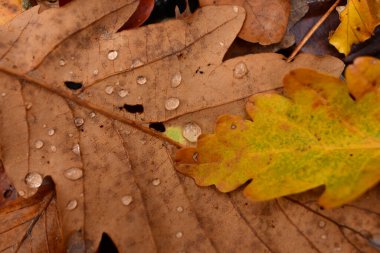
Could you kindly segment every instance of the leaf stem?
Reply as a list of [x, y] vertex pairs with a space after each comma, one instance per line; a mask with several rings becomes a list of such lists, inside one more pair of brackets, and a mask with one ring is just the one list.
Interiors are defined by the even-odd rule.
[[288, 57], [287, 61], [288, 63], [292, 61], [298, 53], [311, 37], [315, 32], [322, 24], [333, 11], [338, 5], [340, 2], [340, 0], [337, 0], [329, 9], [318, 21], [308, 32], [303, 38], [297, 46], [293, 51], [291, 55]]

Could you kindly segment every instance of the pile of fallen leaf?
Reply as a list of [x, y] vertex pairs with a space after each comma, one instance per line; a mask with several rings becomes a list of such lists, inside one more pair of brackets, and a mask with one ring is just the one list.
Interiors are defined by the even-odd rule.
[[[340, 14], [340, 24], [331, 36], [319, 36], [319, 43], [330, 43], [336, 47], [334, 56], [299, 53], [295, 58], [286, 56], [300, 41], [298, 32], [307, 15], [309, 7], [321, 1], [283, 0], [200, 0], [198, 9], [192, 12], [189, 7], [175, 9], [176, 17], [159, 20], [152, 18], [160, 1], [142, 0], [94, 0], [42, 1], [22, 1], [27, 10], [21, 11], [21, 1], [0, 1], [0, 181], [0, 252], [303, 252], [377, 252], [380, 248], [380, 191], [376, 185], [380, 179], [380, 60], [375, 57], [379, 51], [377, 27], [380, 23], [380, 2], [373, 0], [351, 0], [335, 9], [339, 2], [325, 1], [330, 17], [319, 29], [324, 30]], [[315, 43], [317, 33], [309, 41]]]

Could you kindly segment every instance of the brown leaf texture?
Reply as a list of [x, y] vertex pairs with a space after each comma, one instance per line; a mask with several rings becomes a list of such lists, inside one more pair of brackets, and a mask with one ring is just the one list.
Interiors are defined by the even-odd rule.
[[[60, 19], [78, 8], [76, 0], [56, 10], [47, 10], [39, 14], [34, 8], [0, 29], [8, 35], [1, 38], [0, 87], [0, 121], [1, 157], [6, 171], [17, 190], [31, 201], [40, 193], [25, 184], [25, 176], [33, 171], [45, 177], [51, 176], [55, 184], [56, 193], [43, 215], [49, 220], [57, 222], [54, 228], [61, 231], [44, 231], [49, 234], [62, 234], [56, 246], [48, 244], [46, 252], [60, 252], [61, 246], [69, 252], [84, 246], [87, 252], [95, 252], [103, 233], [107, 233], [121, 252], [272, 252], [329, 252], [339, 247], [344, 252], [355, 252], [355, 247], [367, 252], [374, 252], [360, 231], [364, 229], [376, 234], [379, 207], [374, 200], [380, 196], [374, 191], [368, 194], [369, 200], [363, 200], [341, 210], [341, 215], [319, 210], [315, 203], [313, 194], [303, 194], [294, 199], [285, 199], [259, 204], [249, 203], [238, 194], [222, 195], [211, 189], [197, 187], [192, 181], [176, 172], [171, 158], [174, 142], [163, 135], [148, 128], [146, 124], [150, 122], [162, 122], [168, 126], [182, 126], [189, 121], [196, 121], [204, 132], [211, 132], [212, 123], [220, 113], [243, 112], [243, 101], [252, 94], [280, 88], [283, 75], [289, 70], [300, 67], [308, 67], [339, 76], [344, 65], [337, 58], [300, 55], [291, 63], [286, 63], [280, 55], [274, 54], [249, 55], [222, 62], [223, 56], [242, 26], [245, 14], [243, 9], [227, 6], [203, 8], [188, 19], [165, 22], [115, 34], [125, 20], [117, 17], [132, 15], [137, 3], [117, 1], [118, 7], [104, 6], [95, 16], [91, 2], [98, 6], [106, 1], [80, 1], [82, 18], [75, 29], [65, 23], [76, 18]], [[37, 225], [42, 216], [28, 234], [29, 225], [12, 230], [12, 225], [4, 224], [0, 234], [0, 251], [13, 252], [14, 245], [29, 246], [34, 237], [46, 241]], [[60, 20], [67, 29], [57, 29], [56, 36], [43, 43], [30, 42], [27, 50], [22, 46], [34, 32], [39, 37], [49, 34], [48, 23], [40, 22], [41, 29], [35, 29], [37, 21], [43, 19]], [[76, 168], [83, 172], [83, 176], [70, 180], [65, 175], [66, 169]], [[179, 99], [180, 103], [176, 110], [165, 110], [165, 102], [171, 97]], [[124, 105], [142, 105], [144, 113], [131, 113], [124, 110]], [[66, 81], [83, 84], [83, 88], [72, 91], [64, 85]], [[171, 80], [177, 73], [182, 74], [179, 87], [172, 87]], [[117, 50], [117, 57], [113, 60], [107, 59], [111, 50]], [[24, 216], [22, 208], [15, 208], [14, 213], [20, 217]], [[42, 206], [46, 197], [40, 199], [34, 210]], [[320, 220], [325, 221], [326, 227], [319, 227]], [[245, 64], [246, 72], [238, 72]], [[8, 231], [13, 231], [11, 237], [6, 236]], [[8, 219], [6, 212], [0, 211]]]

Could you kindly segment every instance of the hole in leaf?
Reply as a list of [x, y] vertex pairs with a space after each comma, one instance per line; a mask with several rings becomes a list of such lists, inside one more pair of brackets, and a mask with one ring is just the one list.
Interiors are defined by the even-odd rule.
[[12, 196], [13, 192], [12, 188], [10, 188], [6, 190], [3, 192], [3, 197], [6, 199], [10, 198]]
[[356, 101], [356, 98], [352, 95], [354, 94], [349, 93], [349, 95], [353, 101]]
[[96, 252], [101, 253], [118, 253], [118, 250], [116, 246], [110, 237], [107, 233], [103, 233], [102, 236], [99, 246], [98, 251]]
[[161, 122], [153, 122], [149, 124], [149, 128], [153, 129], [159, 132], [165, 132], [166, 129], [164, 124]]
[[118, 107], [121, 109], [125, 109], [127, 112], [132, 113], [142, 113], [144, 112], [144, 108], [143, 105], [139, 104], [134, 105], [124, 104], [123, 107]]
[[81, 83], [69, 81], [66, 81], [64, 82], [66, 87], [72, 90], [77, 90], [82, 88], [83, 86], [83, 84]]

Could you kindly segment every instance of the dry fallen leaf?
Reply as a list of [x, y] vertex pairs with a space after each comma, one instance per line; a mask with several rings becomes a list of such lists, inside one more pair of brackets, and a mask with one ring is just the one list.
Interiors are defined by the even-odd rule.
[[329, 42], [337, 48], [339, 52], [348, 55], [351, 50], [351, 46], [358, 43], [362, 42], [370, 38], [374, 32], [375, 28], [380, 24], [380, 2], [376, 0], [349, 0], [345, 8], [340, 14], [341, 23], [331, 37], [330, 36]]
[[267, 45], [277, 43], [281, 41], [285, 34], [287, 29], [288, 21], [290, 10], [290, 0], [259, 0], [261, 1], [253, 0], [200, 0], [200, 6], [219, 5], [224, 5], [228, 4], [241, 6], [246, 10], [247, 16], [242, 29], [239, 34], [239, 37], [250, 42], [257, 42], [263, 45]]
[[[314, 67], [338, 76], [344, 65], [336, 58], [301, 55], [288, 65], [280, 55], [270, 54], [240, 57], [222, 63], [223, 56], [242, 26], [245, 11], [240, 8], [235, 12], [232, 6], [203, 8], [188, 19], [165, 22], [115, 34], [137, 7], [137, 2], [117, 1], [111, 5], [105, 0], [91, 1], [74, 1], [58, 9], [53, 9], [40, 13], [34, 8], [0, 29], [5, 36], [1, 38], [0, 83], [0, 131], [2, 159], [6, 171], [19, 192], [26, 197], [37, 190], [24, 185], [26, 174], [30, 186], [37, 186], [43, 176], [51, 176], [55, 182], [56, 196], [52, 201], [58, 210], [61, 231], [45, 232], [49, 235], [62, 232], [62, 241], [69, 252], [82, 251], [95, 252], [103, 233], [108, 234], [120, 251], [141, 252], [251, 252], [255, 250], [262, 252], [316, 251], [309, 244], [321, 244], [320, 237], [304, 236], [303, 227], [286, 218], [283, 213], [297, 218], [301, 211], [314, 226], [310, 230], [317, 233], [319, 218], [332, 225], [324, 230], [332, 238], [320, 246], [322, 251], [330, 251], [339, 246], [344, 250], [354, 249], [336, 229], [342, 229], [318, 214], [310, 212], [302, 205], [312, 205], [313, 196], [307, 196], [307, 201], [295, 199], [301, 204], [291, 202], [252, 206], [237, 196], [226, 196], [209, 189], [201, 189], [175, 171], [171, 158], [173, 146], [167, 142], [174, 142], [164, 135], [149, 128], [148, 123], [161, 121], [165, 124], [177, 125], [185, 119], [211, 121], [202, 130], [209, 129], [214, 118], [223, 110], [241, 110], [239, 104], [249, 95], [279, 87], [286, 69], [282, 70], [276, 68]], [[354, 206], [352, 212], [346, 212], [347, 221], [334, 216], [334, 220], [356, 230], [364, 227], [373, 233], [377, 233], [375, 225], [376, 215], [363, 213]], [[32, 227], [32, 233], [28, 233], [28, 228], [13, 229], [6, 225], [7, 235], [0, 233], [0, 245], [22, 245], [34, 238], [33, 232], [40, 233], [43, 229]], [[371, 252], [362, 236], [348, 234], [348, 240]], [[178, 109], [170, 111], [164, 108], [170, 97], [179, 98]], [[351, 224], [358, 212], [362, 213], [363, 224]], [[143, 107], [145, 113], [129, 113], [125, 109], [139, 110]], [[48, 30], [53, 26], [65, 28], [53, 32]], [[21, 235], [27, 234], [27, 240], [14, 239]], [[47, 219], [54, 219], [54, 213], [47, 213]], [[22, 208], [14, 212], [22, 218]], [[370, 210], [378, 211], [377, 205], [372, 205]], [[177, 103], [168, 103], [169, 108]], [[29, 49], [23, 46], [27, 41]], [[67, 88], [82, 87], [77, 90]]]
[[[301, 192], [323, 185], [327, 188], [319, 200], [324, 207], [336, 207], [353, 200], [375, 185], [380, 179], [379, 165], [380, 161], [380, 132], [378, 118], [379, 96], [374, 92], [368, 92], [368, 85], [360, 85], [346, 84], [338, 78], [305, 69], [298, 69], [290, 72], [284, 79], [284, 89], [286, 97], [276, 94], [259, 94], [250, 98], [246, 108], [248, 114], [253, 120], [244, 120], [241, 116], [223, 115], [217, 120], [215, 134], [199, 136], [197, 148], [186, 148], [179, 151], [176, 158], [180, 164], [179, 171], [194, 178], [199, 186], [215, 185], [221, 192], [230, 192], [252, 179], [244, 189], [245, 195], [252, 200], [261, 201]], [[362, 66], [356, 66], [364, 60], [359, 60], [354, 67], [348, 68], [347, 75], [353, 77], [352, 69], [358, 69], [364, 80], [369, 79], [376, 84], [379, 73], [374, 74], [378, 69], [380, 62], [372, 57]], [[353, 86], [361, 96], [356, 102], [350, 98], [348, 87]], [[371, 69], [372, 65], [378, 68]], [[366, 91], [366, 96], [362, 95]]]

